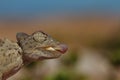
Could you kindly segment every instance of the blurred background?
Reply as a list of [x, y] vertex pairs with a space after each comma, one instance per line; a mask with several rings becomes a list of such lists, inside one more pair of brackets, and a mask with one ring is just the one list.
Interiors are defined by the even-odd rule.
[[68, 52], [58, 59], [48, 60], [31, 63], [31, 64], [27, 66], [22, 69], [16, 74], [7, 80], [120, 80], [120, 1], [118, 0], [0, 0], [0, 38], [6, 37], [7, 38], [16, 41], [16, 37], [15, 37], [17, 32], [24, 32], [30, 34], [34, 32], [35, 31], [41, 30], [49, 34], [53, 37], [62, 42], [67, 44], [69, 48]]

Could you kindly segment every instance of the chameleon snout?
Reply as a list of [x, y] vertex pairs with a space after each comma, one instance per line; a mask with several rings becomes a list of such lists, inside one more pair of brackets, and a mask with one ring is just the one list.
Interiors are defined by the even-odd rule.
[[57, 51], [63, 54], [68, 50], [68, 49], [67, 45], [63, 44], [59, 44], [59, 45], [52, 47], [47, 47], [46, 50], [53, 51]]

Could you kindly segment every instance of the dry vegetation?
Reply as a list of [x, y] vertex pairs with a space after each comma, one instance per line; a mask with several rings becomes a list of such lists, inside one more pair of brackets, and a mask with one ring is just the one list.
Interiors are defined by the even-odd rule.
[[40, 30], [44, 31], [53, 36], [59, 39], [72, 46], [74, 46], [73, 45], [77, 47], [83, 44], [86, 45], [90, 44], [94, 42], [98, 42], [98, 43], [102, 41], [107, 40], [110, 38], [111, 38], [116, 35], [119, 31], [120, 27], [119, 26], [119, 20], [116, 18], [102, 18], [100, 16], [98, 17], [77, 18], [62, 18], [57, 20], [56, 18], [50, 19], [41, 20], [37, 19], [33, 21], [32, 20], [30, 21], [8, 20], [0, 21], [0, 34], [1, 38], [4, 37], [11, 38], [9, 39], [15, 40], [15, 34], [18, 32], [22, 32], [31, 33], [35, 31]]

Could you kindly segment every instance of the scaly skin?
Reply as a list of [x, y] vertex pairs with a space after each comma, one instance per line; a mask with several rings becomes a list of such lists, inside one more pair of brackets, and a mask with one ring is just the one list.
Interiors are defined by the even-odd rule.
[[16, 37], [17, 37], [18, 42], [17, 43], [7, 39], [1, 39], [0, 42], [0, 80], [5, 80], [14, 74], [18, 71], [25, 65], [30, 63], [31, 62], [41, 60], [57, 58], [61, 56], [61, 55], [67, 51], [67, 46], [63, 44], [62, 44], [54, 39], [48, 35], [41, 31], [37, 31], [37, 32], [32, 33], [34, 34], [29, 35], [25, 33], [17, 33]]
[[22, 56], [22, 50], [17, 43], [11, 41], [7, 39], [1, 39], [0, 42], [0, 80], [4, 80], [10, 76], [22, 67], [23, 63]]

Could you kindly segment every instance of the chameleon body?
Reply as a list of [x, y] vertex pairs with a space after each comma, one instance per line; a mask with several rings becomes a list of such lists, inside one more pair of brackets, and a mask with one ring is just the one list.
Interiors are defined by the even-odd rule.
[[61, 56], [61, 55], [67, 51], [67, 46], [63, 44], [62, 44], [56, 40], [52, 38], [52, 37], [41, 31], [37, 31], [30, 35], [27, 34], [22, 32], [18, 33], [17, 33], [16, 37], [18, 42], [14, 42], [8, 39], [4, 38], [5, 39], [0, 39], [0, 80], [5, 80], [16, 73], [18, 71], [25, 65], [30, 63], [34, 61], [49, 59], [57, 58]]

